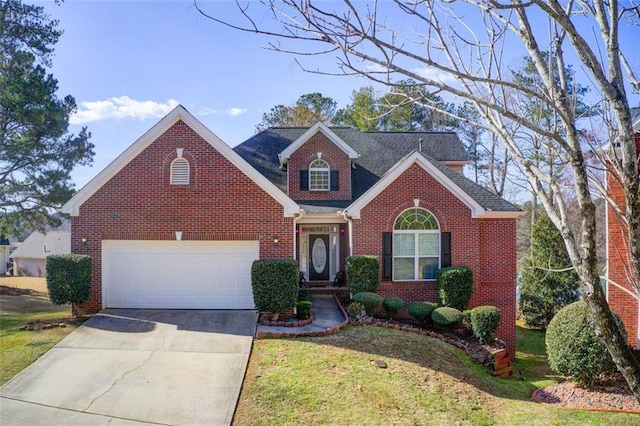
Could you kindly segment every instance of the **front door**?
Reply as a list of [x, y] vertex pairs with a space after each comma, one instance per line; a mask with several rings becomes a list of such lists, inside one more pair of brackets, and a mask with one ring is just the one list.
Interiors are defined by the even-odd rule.
[[311, 234], [309, 237], [309, 279], [312, 281], [329, 281], [329, 236], [326, 234]]

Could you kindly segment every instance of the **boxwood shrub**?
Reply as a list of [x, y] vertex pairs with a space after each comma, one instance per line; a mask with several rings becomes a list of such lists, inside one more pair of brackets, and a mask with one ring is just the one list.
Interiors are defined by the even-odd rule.
[[379, 262], [377, 256], [371, 256], [360, 255], [356, 256], [349, 256], [346, 260], [346, 273], [347, 285], [351, 294], [355, 294], [363, 292], [368, 292], [375, 293], [379, 286]]
[[272, 259], [270, 260], [257, 260], [253, 262], [251, 273], [253, 295], [255, 304], [258, 310], [273, 312], [276, 316], [282, 310], [295, 307], [298, 300], [299, 280], [299, 273], [298, 264], [295, 260], [283, 259]]
[[418, 323], [423, 324], [427, 322], [431, 317], [432, 312], [437, 306], [437, 304], [432, 302], [411, 302], [407, 304], [407, 311]]
[[473, 278], [471, 268], [464, 266], [459, 267], [449, 267], [439, 269], [437, 275], [437, 293], [439, 301], [442, 306], [451, 307], [461, 311], [465, 310], [471, 298], [473, 289]]
[[383, 301], [383, 297], [375, 293], [369, 292], [361, 292], [354, 295], [352, 299], [354, 303], [355, 302], [362, 304], [364, 306], [366, 314], [372, 317], [376, 310], [381, 306]]
[[473, 333], [476, 338], [483, 344], [489, 343], [494, 340], [496, 331], [498, 327], [501, 315], [500, 310], [494, 306], [478, 306], [470, 311], [470, 320]]
[[309, 318], [311, 314], [312, 302], [309, 300], [302, 300], [297, 303], [296, 312], [297, 310], [297, 319], [302, 320], [308, 319]]
[[434, 309], [431, 314], [431, 318], [435, 325], [436, 324], [445, 327], [451, 327], [461, 324], [463, 316], [461, 311], [457, 309], [450, 307], [445, 306], [441, 306]]
[[399, 311], [403, 308], [405, 304], [404, 300], [398, 297], [388, 296], [389, 297], [384, 297], [382, 305], [387, 314], [389, 318], [395, 317]]
[[[580, 385], [591, 388], [601, 375], [613, 373], [617, 371], [616, 367], [608, 351], [596, 336], [594, 326], [590, 316], [589, 309], [585, 302], [581, 300], [568, 305], [559, 310], [550, 322], [546, 332], [546, 343], [549, 365], [553, 371], [564, 376], [568, 376]], [[618, 326], [626, 338], [626, 332], [620, 318], [615, 316]]]
[[75, 305], [85, 303], [90, 297], [92, 261], [90, 256], [75, 254], [58, 254], [47, 256], [46, 260], [47, 286], [51, 302], [56, 305], [62, 305], [71, 303]]

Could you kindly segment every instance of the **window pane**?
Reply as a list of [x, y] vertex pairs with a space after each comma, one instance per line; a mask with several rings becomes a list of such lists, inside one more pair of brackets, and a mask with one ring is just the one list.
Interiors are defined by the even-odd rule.
[[415, 252], [415, 234], [394, 234], [394, 241], [393, 248], [394, 256], [414, 256]]
[[419, 260], [419, 279], [436, 279], [436, 275], [438, 270], [439, 262], [439, 258], [435, 257], [430, 257], [426, 258], [422, 257]]
[[439, 235], [434, 233], [430, 233], [428, 234], [419, 234], [419, 255], [424, 256], [428, 255], [435, 256], [439, 256]]
[[399, 230], [437, 230], [439, 229], [437, 221], [433, 215], [427, 210], [420, 208], [413, 208], [405, 211], [399, 215], [394, 225], [394, 229]]
[[329, 171], [318, 171], [310, 170], [309, 175], [309, 190], [329, 190]]
[[394, 258], [394, 273], [393, 280], [414, 280], [414, 258]]

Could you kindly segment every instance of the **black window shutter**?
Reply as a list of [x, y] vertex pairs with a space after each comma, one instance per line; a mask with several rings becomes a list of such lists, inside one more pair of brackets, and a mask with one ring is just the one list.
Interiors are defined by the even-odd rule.
[[309, 171], [307, 170], [300, 170], [300, 190], [309, 190]]
[[441, 267], [451, 267], [451, 232], [441, 232]]
[[335, 170], [331, 170], [333, 171], [330, 171], [330, 190], [333, 191], [338, 191], [339, 189], [339, 171]]
[[382, 243], [383, 247], [382, 266], [383, 273], [382, 274], [383, 281], [392, 281], [393, 257], [393, 232], [385, 232], [381, 235], [383, 240]]

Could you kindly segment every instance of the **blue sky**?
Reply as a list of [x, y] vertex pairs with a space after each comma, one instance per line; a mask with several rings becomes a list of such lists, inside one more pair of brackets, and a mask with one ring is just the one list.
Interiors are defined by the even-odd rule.
[[[349, 103], [352, 90], [368, 84], [363, 78], [332, 77], [313, 75], [302, 71], [291, 56], [266, 50], [264, 39], [230, 30], [215, 24], [200, 15], [190, 1], [91, 1], [68, 0], [56, 7], [50, 2], [39, 2], [52, 17], [60, 21], [59, 26], [65, 32], [55, 47], [52, 72], [58, 80], [60, 95], [73, 94], [78, 105], [78, 113], [72, 117], [70, 131], [77, 132], [82, 125], [91, 131], [96, 154], [93, 166], [77, 168], [71, 175], [79, 189], [178, 103], [184, 106], [229, 145], [234, 146], [252, 136], [263, 114], [277, 104], [292, 104], [303, 94], [318, 91], [333, 98], [341, 107]], [[210, 9], [212, 5], [223, 14], [235, 12], [235, 2], [205, 2]]]
[[[303, 93], [319, 92], [336, 100], [339, 108], [349, 104], [352, 91], [371, 83], [362, 77], [336, 77], [311, 74], [300, 69], [293, 56], [266, 50], [266, 38], [232, 30], [212, 22], [199, 14], [191, 0], [157, 0], [135, 1], [95, 0], [68, 0], [57, 6], [51, 1], [37, 0], [53, 18], [59, 20], [59, 28], [65, 32], [55, 47], [52, 72], [59, 81], [59, 96], [74, 95], [79, 111], [71, 119], [70, 131], [75, 133], [84, 125], [91, 131], [96, 154], [93, 167], [80, 167], [71, 174], [78, 190], [178, 103], [184, 106], [230, 146], [235, 146], [253, 135], [263, 113], [278, 104], [292, 105]], [[222, 17], [237, 16], [236, 2], [225, 0], [202, 0], [206, 10]], [[336, 61], [330, 56], [305, 59], [305, 66], [330, 68]], [[403, 25], [402, 16], [391, 16], [396, 25]]]

